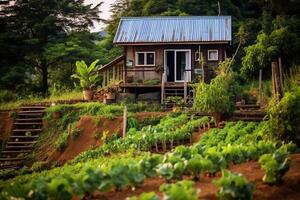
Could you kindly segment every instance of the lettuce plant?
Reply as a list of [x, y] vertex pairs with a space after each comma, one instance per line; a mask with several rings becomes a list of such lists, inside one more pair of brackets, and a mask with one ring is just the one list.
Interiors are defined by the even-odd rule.
[[198, 195], [199, 191], [194, 188], [194, 184], [195, 185], [193, 181], [189, 181], [185, 180], [184, 181], [180, 181], [174, 184], [165, 184], [160, 187], [160, 191], [163, 192], [164, 192], [164, 199], [167, 200], [198, 200]]
[[265, 175], [263, 177], [263, 182], [269, 184], [277, 184], [282, 182], [282, 178], [287, 171], [289, 170], [290, 166], [290, 159], [288, 156], [287, 146], [283, 146], [277, 150], [272, 154], [265, 154], [260, 157], [259, 162], [261, 164], [261, 168], [265, 171]]
[[220, 189], [217, 194], [218, 197], [222, 200], [251, 200], [253, 195], [254, 189], [254, 184], [251, 183], [247, 181], [247, 179], [240, 174], [234, 174], [227, 170], [222, 170], [222, 177], [216, 181], [214, 182], [216, 186], [220, 188]]

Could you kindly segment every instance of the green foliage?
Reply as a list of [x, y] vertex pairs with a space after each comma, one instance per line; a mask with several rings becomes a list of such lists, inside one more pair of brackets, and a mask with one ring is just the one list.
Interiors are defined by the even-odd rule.
[[247, 200], [251, 200], [253, 195], [254, 189], [255, 188], [253, 184], [248, 182], [246, 178], [245, 178], [240, 174], [234, 174], [229, 171], [225, 170], [222, 170], [222, 177], [216, 181], [215, 180], [215, 185], [220, 188], [220, 189], [217, 194], [220, 199], [223, 200], [236, 200], [240, 199]]
[[184, 181], [180, 181], [173, 184], [165, 184], [160, 187], [160, 191], [164, 192], [165, 198], [167, 200], [197, 200], [199, 191], [197, 191], [194, 187], [194, 182], [185, 180]]
[[194, 180], [199, 180], [200, 174], [206, 172], [211, 171], [213, 167], [213, 163], [210, 160], [206, 159], [205, 159], [199, 155], [197, 155], [187, 161], [187, 165], [186, 168], [188, 172], [189, 173], [193, 175]]
[[[300, 48], [299, 33], [293, 30], [299, 28], [299, 19], [292, 18], [288, 19], [279, 15], [277, 18], [273, 20], [273, 27], [264, 29], [272, 29], [267, 31], [262, 32], [257, 35], [256, 43], [245, 48], [245, 55], [242, 59], [241, 75], [246, 79], [252, 78], [253, 76], [258, 74], [259, 69], [262, 69], [267, 72], [271, 62], [281, 56], [289, 66], [295, 63], [299, 63], [299, 59], [293, 55], [298, 52]], [[271, 24], [267, 22], [268, 26]], [[289, 41], [293, 41], [292, 43]]]
[[77, 61], [76, 64], [76, 71], [75, 69], [76, 74], [72, 75], [72, 77], [80, 80], [80, 85], [84, 90], [93, 88], [97, 85], [96, 84], [100, 82], [100, 78], [99, 74], [96, 73], [98, 69], [98, 67], [96, 66], [99, 61], [100, 60], [96, 60], [88, 66], [86, 64], [83, 60], [81, 61]]
[[61, 134], [59, 136], [55, 143], [55, 146], [57, 150], [62, 151], [67, 147], [68, 143], [69, 133], [66, 131]]
[[227, 60], [219, 64], [218, 76], [212, 80], [210, 84], [207, 84], [202, 82], [195, 84], [196, 94], [194, 101], [194, 107], [198, 110], [205, 112], [214, 113], [229, 113], [233, 107], [231, 99], [232, 95], [233, 96], [232, 92], [234, 89], [232, 88], [234, 80], [233, 74], [230, 68], [231, 59], [227, 59]]
[[261, 164], [261, 168], [265, 171], [265, 174], [262, 180], [263, 180], [264, 183], [273, 184], [277, 184], [282, 182], [282, 178], [289, 169], [291, 160], [290, 160], [288, 151], [287, 146], [284, 145], [273, 153], [274, 154], [266, 154], [262, 155], [259, 159], [259, 163]]
[[272, 99], [269, 104], [267, 110], [268, 115], [269, 119], [267, 123], [268, 125], [267, 127], [269, 135], [276, 138], [287, 141], [293, 141], [299, 144], [300, 140], [299, 130], [300, 116], [300, 87], [298, 86], [283, 94], [285, 95], [278, 103], [276, 99]]
[[16, 96], [12, 91], [6, 90], [0, 90], [0, 103], [7, 103], [5, 102], [15, 101], [17, 97]]
[[157, 195], [153, 192], [148, 192], [150, 193], [142, 193], [140, 196], [136, 197], [132, 197], [125, 199], [128, 200], [160, 200], [159, 196]]

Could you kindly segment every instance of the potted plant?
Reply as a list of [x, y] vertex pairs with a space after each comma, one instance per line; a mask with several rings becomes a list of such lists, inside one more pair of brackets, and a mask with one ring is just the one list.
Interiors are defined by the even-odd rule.
[[100, 76], [97, 74], [98, 68], [97, 66], [96, 66], [99, 61], [100, 60], [96, 60], [88, 66], [87, 65], [84, 61], [77, 61], [76, 64], [76, 69], [75, 71], [76, 73], [72, 75], [72, 78], [75, 78], [80, 80], [80, 85], [83, 89], [83, 92], [84, 100], [91, 100], [93, 99], [94, 91], [93, 89], [100, 80]]

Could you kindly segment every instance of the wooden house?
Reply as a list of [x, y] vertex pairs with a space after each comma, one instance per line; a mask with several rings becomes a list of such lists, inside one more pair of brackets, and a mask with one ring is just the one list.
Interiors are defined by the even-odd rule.
[[161, 103], [169, 95], [182, 95], [186, 101], [190, 94], [189, 86], [191, 82], [195, 82], [202, 78], [207, 82], [211, 77], [211, 71], [218, 66], [219, 62], [224, 60], [228, 55], [228, 50], [231, 43], [232, 34], [231, 31], [231, 16], [178, 16], [174, 17], [127, 17], [121, 19], [113, 43], [124, 47], [124, 54], [118, 58], [102, 67], [101, 71], [103, 74], [103, 86], [118, 82], [123, 91], [134, 93], [138, 96], [144, 93], [155, 92], [159, 93]]

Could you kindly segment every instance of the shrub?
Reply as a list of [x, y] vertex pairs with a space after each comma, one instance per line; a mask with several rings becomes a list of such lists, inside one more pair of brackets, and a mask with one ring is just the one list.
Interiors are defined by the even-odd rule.
[[0, 103], [3, 103], [11, 101], [15, 101], [17, 98], [15, 94], [16, 93], [11, 92], [13, 91], [4, 90], [0, 90]]
[[234, 75], [230, 69], [230, 60], [227, 60], [221, 63], [219, 67], [219, 71], [217, 77], [212, 80], [210, 84], [205, 84], [207, 83], [202, 82], [195, 84], [196, 92], [194, 100], [194, 107], [198, 110], [205, 112], [214, 113], [230, 113], [233, 108], [233, 104], [231, 100], [232, 96], [233, 96], [232, 91], [233, 91], [232, 86], [234, 82]]
[[287, 146], [282, 146], [281, 148], [277, 150], [272, 154], [265, 154], [260, 157], [259, 162], [261, 164], [261, 168], [265, 171], [265, 174], [263, 178], [263, 182], [269, 184], [277, 184], [282, 182], [282, 178], [287, 171], [289, 170], [290, 164], [290, 159], [288, 156], [289, 152], [288, 154]]
[[298, 85], [295, 89], [285, 93], [284, 97], [277, 103], [274, 98], [269, 104], [267, 111], [269, 119], [267, 123], [269, 128], [268, 133], [278, 139], [289, 141], [293, 141], [300, 144], [300, 137], [299, 133], [300, 127], [300, 88]]
[[254, 190], [254, 186], [253, 184], [248, 182], [247, 179], [240, 174], [234, 174], [227, 170], [222, 170], [222, 177], [216, 181], [215, 180], [215, 185], [219, 187], [220, 187], [220, 189], [217, 194], [218, 197], [222, 200], [236, 200], [240, 199], [245, 200], [251, 200], [253, 195]]

